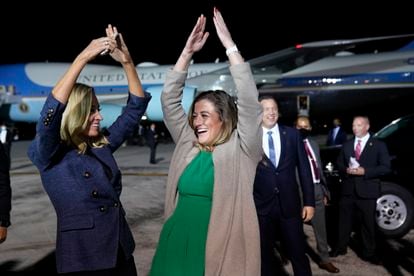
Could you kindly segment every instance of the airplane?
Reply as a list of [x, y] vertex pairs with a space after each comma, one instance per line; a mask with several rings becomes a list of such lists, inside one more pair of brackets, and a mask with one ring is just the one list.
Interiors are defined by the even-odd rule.
[[[71, 63], [44, 63], [32, 63], [0, 65], [0, 119], [18, 125], [34, 124], [38, 121], [41, 109], [47, 96], [59, 79], [69, 67]], [[107, 127], [118, 117], [126, 103], [128, 87], [126, 77], [122, 67], [108, 65], [88, 64], [82, 71], [77, 81], [94, 87], [96, 93], [101, 106], [101, 112], [104, 119], [101, 123], [101, 127]], [[146, 112], [145, 119], [157, 122], [162, 121], [162, 113], [160, 99], [163, 84], [167, 70], [174, 65], [160, 65], [149, 62], [144, 62], [137, 65], [137, 70], [144, 89], [152, 94], [152, 98]], [[213, 63], [192, 63], [189, 68], [188, 78], [195, 77], [215, 70], [227, 66], [227, 63], [217, 61]], [[194, 95], [194, 89], [185, 89], [183, 101], [184, 108], [189, 109]]]
[[[399, 35], [343, 40], [333, 40], [310, 42], [298, 45], [249, 60], [260, 95], [272, 95], [277, 99], [281, 116], [279, 121], [285, 124], [292, 124], [298, 114], [310, 116], [315, 131], [322, 131], [326, 130], [334, 117], [339, 117], [345, 126], [351, 126], [353, 116], [362, 114], [370, 117], [372, 130], [393, 118], [402, 116], [412, 111], [414, 103], [414, 34]], [[37, 122], [41, 107], [45, 98], [53, 86], [70, 64], [60, 63], [29, 63], [14, 65], [0, 65], [0, 93], [23, 97], [19, 103], [6, 104], [7, 108], [0, 107], [0, 116], [8, 116], [12, 121]], [[88, 65], [83, 71], [78, 81], [94, 86], [101, 104], [104, 120], [101, 125], [109, 124], [119, 115], [125, 103], [127, 84], [121, 67], [102, 65]], [[235, 86], [230, 74], [227, 63], [192, 64], [189, 69], [189, 75], [184, 92], [183, 104], [187, 111], [196, 93], [201, 91], [221, 89], [235, 96]], [[162, 113], [159, 99], [165, 74], [172, 65], [161, 66], [143, 63], [138, 66], [141, 80], [145, 89], [153, 95], [153, 99], [150, 103], [147, 110], [148, 119], [155, 121], [162, 121]]]
[[[353, 116], [358, 115], [367, 115], [371, 120], [371, 129], [373, 130], [393, 118], [411, 113], [414, 108], [414, 34], [363, 38], [347, 40], [332, 40], [311, 42], [298, 45], [249, 60], [260, 95], [271, 95], [277, 99], [281, 115], [278, 121], [291, 126], [298, 115], [310, 116], [314, 130], [321, 133], [326, 131], [335, 117], [340, 117], [344, 126], [351, 127]], [[186, 85], [194, 87], [200, 91], [220, 89], [235, 95], [236, 89], [227, 67], [187, 80]]]

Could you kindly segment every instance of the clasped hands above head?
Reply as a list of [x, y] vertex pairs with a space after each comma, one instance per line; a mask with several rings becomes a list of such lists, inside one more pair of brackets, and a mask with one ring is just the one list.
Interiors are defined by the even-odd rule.
[[120, 47], [121, 47], [120, 43], [118, 41], [119, 34], [116, 28], [109, 24], [107, 28], [106, 29], [107, 36], [102, 38], [101, 41], [103, 44], [105, 48], [100, 54], [101, 55], [105, 55], [113, 52], [115, 48]]

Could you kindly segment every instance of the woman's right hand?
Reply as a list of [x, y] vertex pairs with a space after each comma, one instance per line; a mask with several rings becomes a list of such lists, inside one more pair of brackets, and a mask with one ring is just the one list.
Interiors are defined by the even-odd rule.
[[209, 35], [209, 33], [205, 31], [206, 19], [204, 15], [199, 15], [197, 22], [188, 38], [185, 46], [183, 50], [174, 67], [174, 71], [184, 71], [188, 69], [193, 54], [201, 50], [205, 43]]
[[107, 37], [103, 37], [92, 40], [88, 46], [80, 53], [78, 57], [85, 60], [87, 62], [91, 61], [92, 60], [97, 56], [101, 54], [105, 54], [114, 51], [117, 45], [115, 39], [110, 37], [105, 36]]
[[206, 22], [206, 18], [204, 15], [200, 15], [198, 18], [197, 22], [188, 38], [185, 46], [183, 50], [186, 54], [190, 54], [191, 55], [200, 50], [201, 50], [205, 43], [209, 35], [209, 33], [205, 31]]

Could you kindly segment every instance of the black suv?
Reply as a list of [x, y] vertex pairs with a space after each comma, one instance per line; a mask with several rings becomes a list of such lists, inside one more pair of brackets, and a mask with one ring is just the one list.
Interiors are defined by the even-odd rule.
[[[414, 142], [414, 114], [412, 114], [395, 120], [373, 135], [386, 143], [391, 157], [392, 173], [386, 176], [382, 179], [381, 190], [381, 197], [377, 199], [377, 224], [380, 232], [387, 238], [398, 238], [404, 236], [413, 227], [414, 221]], [[321, 158], [325, 168], [325, 172], [332, 195], [332, 202], [334, 206], [338, 201], [339, 186], [341, 181], [336, 166], [336, 160], [341, 147], [329, 147], [321, 148]]]

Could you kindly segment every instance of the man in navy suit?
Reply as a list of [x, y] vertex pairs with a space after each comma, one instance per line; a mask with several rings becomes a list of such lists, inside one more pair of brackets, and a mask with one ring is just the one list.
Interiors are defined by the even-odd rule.
[[355, 138], [344, 143], [337, 161], [339, 171], [342, 177], [339, 206], [339, 214], [338, 243], [336, 249], [331, 252], [332, 257], [346, 254], [354, 217], [360, 219], [359, 224], [361, 229], [362, 253], [362, 259], [378, 265], [380, 261], [375, 253], [376, 249], [375, 229], [376, 225], [375, 219], [376, 205], [376, 201], [380, 194], [380, 177], [390, 172], [391, 168], [389, 154], [385, 143], [372, 137], [368, 131], [370, 126], [369, 119], [364, 116], [356, 116], [353, 121], [352, 128]]
[[9, 173], [11, 162], [11, 154], [12, 132], [6, 126], [5, 122], [1, 120], [0, 125], [0, 243], [4, 242], [7, 237], [7, 229], [10, 225], [11, 198], [11, 192], [10, 173]]
[[146, 131], [145, 135], [146, 141], [147, 144], [150, 149], [150, 163], [152, 164], [156, 164], [156, 149], [158, 142], [158, 135], [156, 131], [156, 125], [155, 123], [151, 123], [149, 127]]
[[6, 125], [4, 121], [0, 122], [0, 141], [2, 144], [8, 159], [7, 160], [10, 166], [11, 158], [11, 149], [13, 137], [13, 134], [11, 130]]
[[347, 134], [343, 129], [341, 126], [341, 122], [339, 118], [335, 118], [333, 121], [333, 127], [329, 132], [327, 138], [326, 145], [329, 146], [342, 145], [347, 139]]
[[10, 225], [11, 198], [11, 191], [10, 176], [9, 172], [10, 168], [10, 158], [8, 153], [4, 145], [0, 141], [0, 243], [4, 242], [7, 237], [7, 230]]
[[[262, 276], [271, 275], [276, 275], [278, 268], [276, 267], [277, 261], [274, 251], [274, 247], [280, 232], [280, 239], [290, 261], [295, 275], [312, 275], [310, 264], [305, 252], [305, 237], [303, 229], [303, 221], [309, 221], [313, 218], [315, 202], [314, 190], [311, 171], [302, 139], [298, 131], [294, 128], [278, 125], [278, 105], [273, 97], [261, 97], [260, 101], [263, 108], [263, 149], [265, 153], [262, 160], [258, 165], [254, 185], [254, 198], [258, 215], [261, 240]], [[303, 194], [303, 210], [300, 196], [299, 186]], [[300, 182], [300, 186], [297, 182], [296, 171], [297, 170]]]

